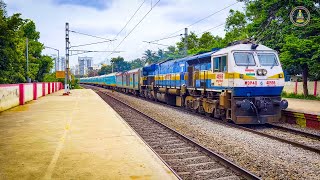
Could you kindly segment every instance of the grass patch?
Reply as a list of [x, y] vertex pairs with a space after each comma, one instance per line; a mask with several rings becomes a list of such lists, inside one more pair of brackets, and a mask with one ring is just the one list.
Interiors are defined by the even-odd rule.
[[83, 87], [82, 87], [78, 84], [74, 84], [76, 85], [72, 85], [72, 89], [83, 89]]
[[289, 93], [283, 91], [281, 95], [281, 97], [286, 98], [294, 98], [298, 99], [313, 100], [319, 100], [320, 102], [320, 97], [318, 96], [309, 95], [305, 96], [303, 94], [299, 94]]

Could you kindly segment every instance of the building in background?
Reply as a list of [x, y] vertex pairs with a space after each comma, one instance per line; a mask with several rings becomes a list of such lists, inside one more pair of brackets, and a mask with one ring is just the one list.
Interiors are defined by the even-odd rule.
[[79, 74], [79, 65], [74, 65], [76, 66], [72, 66], [70, 69], [70, 70], [73, 75], [78, 76]]
[[58, 64], [60, 65], [59, 70], [60, 71], [65, 71], [66, 66], [66, 62], [65, 57], [60, 57]]
[[88, 69], [93, 66], [93, 58], [91, 57], [78, 57], [79, 69], [79, 75], [87, 75], [88, 73]]
[[101, 68], [101, 66], [99, 65], [92, 65], [92, 67], [89, 67], [88, 70], [88, 77], [91, 77], [98, 76], [98, 73]]
[[56, 65], [58, 65], [57, 61], [58, 61], [57, 55], [53, 54], [50, 55], [50, 56], [53, 60], [54, 65], [53, 66], [51, 70], [50, 69], [50, 73], [52, 73], [58, 71], [58, 66]]
[[53, 64], [54, 62], [53, 68], [49, 71], [52, 73], [58, 71], [65, 71], [66, 66], [65, 57], [61, 57], [58, 59], [57, 55], [53, 54], [51, 55], [50, 55], [53, 59]]

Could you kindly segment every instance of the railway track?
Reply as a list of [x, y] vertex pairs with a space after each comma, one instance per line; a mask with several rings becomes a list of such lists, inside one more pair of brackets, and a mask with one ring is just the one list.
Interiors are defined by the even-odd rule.
[[187, 137], [159, 122], [135, 108], [124, 102], [109, 95], [104, 89], [90, 86], [86, 86], [84, 87], [94, 89], [99, 95], [103, 99], [112, 107], [139, 135], [168, 166], [176, 175], [182, 179], [258, 179], [260, 178], [246, 170], [238, 166], [227, 159], [212, 151], [204, 147]]
[[320, 135], [316, 134], [314, 134], [298, 130], [290, 128], [285, 127], [277, 124], [267, 124], [268, 127], [275, 128], [286, 131], [289, 131], [293, 133], [300, 134], [300, 135], [309, 137], [320, 141]]
[[278, 137], [282, 139], [285, 139], [291, 142], [296, 143], [296, 146], [300, 146], [305, 149], [316, 152], [316, 153], [320, 153], [320, 136], [318, 135], [305, 132], [289, 128], [288, 128], [274, 124], [266, 124], [266, 125], [259, 127], [255, 127], [254, 129], [261, 132], [266, 133], [270, 135]]
[[[275, 125], [276, 124], [266, 124], [264, 128], [263, 127], [259, 129], [258, 127], [258, 129], [252, 126], [251, 127], [238, 125], [227, 122], [222, 121], [211, 117], [207, 117], [201, 114], [194, 112], [189, 111], [180, 107], [170, 106], [170, 108], [174, 108], [174, 109], [199, 116], [203, 118], [207, 118], [228, 126], [240, 129], [256, 134], [272, 139], [285, 143], [310, 151], [320, 154], [320, 138], [318, 135], [312, 134], [305, 132], [288, 128], [283, 127]], [[145, 99], [146, 101], [157, 104], [161, 105], [165, 105], [164, 103], [160, 102], [153, 101], [148, 99]], [[285, 136], [289, 134], [291, 135], [289, 136]], [[106, 90], [107, 92], [110, 90]]]

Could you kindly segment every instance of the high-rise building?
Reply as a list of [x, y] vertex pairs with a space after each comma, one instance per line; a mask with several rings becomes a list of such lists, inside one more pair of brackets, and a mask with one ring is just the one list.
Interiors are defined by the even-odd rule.
[[66, 66], [66, 62], [65, 57], [61, 57], [58, 64], [60, 65], [59, 71], [60, 70], [61, 71], [65, 71]]
[[91, 57], [78, 57], [79, 69], [79, 75], [86, 75], [88, 72], [88, 68], [92, 67], [93, 65], [93, 58]]
[[57, 55], [53, 54], [50, 55], [53, 60], [54, 65], [53, 66], [51, 70], [50, 68], [50, 73], [53, 73], [59, 70], [58, 61]]
[[55, 57], [55, 71], [59, 71], [60, 69], [59, 65], [61, 64], [59, 62], [61, 61], [57, 58], [59, 57]]
[[74, 75], [79, 75], [79, 65], [74, 65], [76, 66], [72, 66], [70, 69], [71, 73]]

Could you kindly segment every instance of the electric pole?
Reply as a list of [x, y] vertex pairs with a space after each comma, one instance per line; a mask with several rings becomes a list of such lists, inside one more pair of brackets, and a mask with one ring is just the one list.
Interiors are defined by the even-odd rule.
[[185, 28], [185, 32], [184, 45], [184, 52], [185, 58], [187, 55], [188, 41], [187, 39], [188, 37], [188, 28]]
[[69, 45], [70, 45], [69, 40], [69, 23], [66, 23], [65, 29], [66, 33], [66, 38], [65, 36], [66, 44], [66, 61], [65, 66], [66, 64], [65, 71], [65, 90], [64, 94], [66, 95], [69, 94], [69, 48], [70, 50]]
[[111, 61], [112, 70], [112, 74], [113, 72], [113, 63]]
[[57, 51], [57, 58], [55, 58], [55, 71], [59, 71], [59, 58], [60, 60], [59, 54], [59, 50], [55, 48], [47, 46], [44, 47], [50, 49]]

